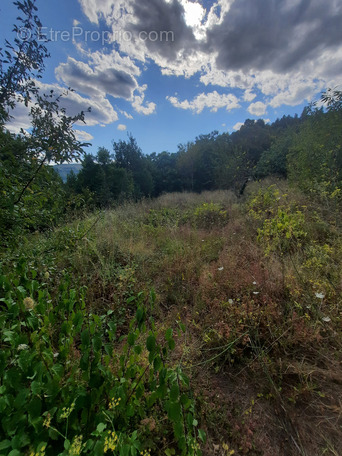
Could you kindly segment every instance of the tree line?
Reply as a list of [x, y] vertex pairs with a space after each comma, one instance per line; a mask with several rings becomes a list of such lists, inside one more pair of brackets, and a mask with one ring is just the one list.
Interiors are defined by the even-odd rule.
[[248, 181], [273, 176], [289, 179], [308, 191], [319, 193], [332, 193], [341, 187], [341, 165], [342, 123], [341, 92], [329, 90], [322, 97], [326, 107], [307, 106], [300, 116], [285, 116], [268, 125], [262, 120], [246, 120], [238, 132], [220, 134], [216, 131], [196, 137], [194, 141], [179, 145], [177, 152], [171, 153], [166, 151], [144, 155], [133, 136], [129, 134], [126, 141], [113, 142], [113, 151], [100, 147], [96, 156], [88, 154], [84, 158], [81, 171], [76, 175], [72, 173], [68, 176], [66, 186], [69, 194], [82, 195], [86, 203], [99, 207], [107, 207], [116, 202], [129, 198], [156, 197], [163, 193], [187, 191], [199, 192], [207, 190], [231, 189], [239, 196], [243, 194]]

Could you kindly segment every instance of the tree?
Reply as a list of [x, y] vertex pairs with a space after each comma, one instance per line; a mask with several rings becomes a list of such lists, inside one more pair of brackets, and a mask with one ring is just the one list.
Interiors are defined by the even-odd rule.
[[149, 168], [149, 162], [143, 154], [134, 137], [130, 133], [128, 136], [128, 141], [119, 140], [118, 142], [113, 141], [114, 157], [117, 168], [122, 168], [130, 172], [132, 175], [134, 183], [134, 197], [138, 198], [142, 196], [150, 196], [153, 192], [153, 180], [151, 172]]
[[[38, 89], [33, 77], [40, 78], [44, 70], [44, 59], [50, 56], [45, 45], [46, 41], [39, 33], [41, 29], [42, 25], [36, 13], [37, 9], [35, 5], [35, 0], [25, 0], [22, 2], [18, 1], [13, 3], [24, 17], [17, 17], [19, 24], [14, 24], [13, 30], [16, 35], [13, 45], [6, 39], [4, 49], [0, 49], [0, 127], [9, 119], [9, 109], [13, 109], [17, 101], [24, 102], [27, 107], [32, 98], [38, 94]], [[19, 38], [22, 32], [25, 32], [25, 37]]]
[[[17, 35], [12, 44], [6, 39], [4, 48], [0, 52], [0, 128], [2, 139], [15, 145], [14, 150], [20, 150], [20, 159], [16, 161], [16, 167], [11, 166], [12, 159], [7, 159], [11, 152], [7, 150], [7, 158], [1, 154], [1, 173], [3, 177], [11, 176], [10, 180], [5, 178], [5, 189], [1, 203], [1, 217], [7, 218], [6, 226], [9, 231], [19, 226], [25, 228], [28, 223], [20, 223], [32, 216], [32, 220], [36, 220], [36, 215], [31, 213], [39, 207], [43, 208], [50, 196], [43, 193], [40, 189], [44, 187], [46, 192], [53, 189], [50, 185], [44, 185], [53, 179], [57, 179], [56, 175], [48, 172], [44, 165], [51, 161], [58, 163], [68, 162], [79, 159], [84, 153], [83, 149], [89, 143], [80, 143], [73, 128], [76, 122], [84, 122], [85, 115], [83, 111], [75, 116], [68, 116], [65, 109], [61, 106], [62, 98], [68, 95], [68, 91], [57, 96], [52, 90], [47, 94], [42, 93], [39, 85], [35, 78], [40, 78], [44, 68], [44, 59], [49, 56], [43, 40], [43, 45], [39, 33], [42, 25], [36, 13], [35, 0], [22, 0], [14, 3], [23, 17], [18, 17], [13, 30]], [[14, 108], [17, 103], [23, 103], [30, 108], [30, 115], [32, 127], [29, 135], [22, 130], [21, 137], [16, 139], [11, 135], [6, 134], [4, 126], [10, 117], [10, 110]], [[22, 29], [26, 29], [27, 39], [21, 41], [18, 34]], [[36, 204], [31, 204], [34, 197]], [[30, 194], [26, 195], [29, 188]], [[34, 224], [39, 227], [39, 222]]]

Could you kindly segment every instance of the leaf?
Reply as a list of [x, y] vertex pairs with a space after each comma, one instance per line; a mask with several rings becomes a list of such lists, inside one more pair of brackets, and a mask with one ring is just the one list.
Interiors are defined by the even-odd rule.
[[168, 415], [170, 419], [171, 420], [175, 422], [180, 421], [181, 415], [181, 408], [179, 403], [177, 402], [170, 402], [169, 405]]
[[21, 456], [20, 450], [19, 452], [17, 449], [15, 449], [11, 451], [8, 455], [9, 456]]
[[175, 342], [173, 338], [170, 338], [168, 342], [168, 343], [170, 350], [174, 350], [175, 346]]
[[8, 440], [4, 440], [0, 442], [0, 450], [3, 450], [9, 448], [11, 446], [11, 442]]
[[88, 329], [85, 329], [81, 334], [81, 342], [84, 348], [85, 348], [89, 347], [90, 343], [90, 334]]
[[156, 344], [156, 340], [155, 336], [151, 335], [147, 338], [146, 345], [146, 347], [149, 352], [151, 352], [155, 350]]
[[179, 396], [179, 389], [178, 385], [174, 384], [176, 385], [172, 385], [170, 392], [170, 397], [171, 401], [177, 401], [177, 400]]
[[107, 425], [104, 423], [99, 423], [97, 426], [96, 431], [97, 429], [97, 432], [101, 433], [106, 429]]
[[129, 333], [127, 340], [128, 344], [131, 346], [133, 346], [135, 342], [135, 337], [134, 333]]
[[168, 342], [171, 339], [173, 332], [172, 328], [170, 328], [166, 331], [165, 336], [165, 338]]
[[204, 444], [206, 441], [206, 435], [205, 431], [201, 430], [203, 429], [198, 429], [198, 436]]

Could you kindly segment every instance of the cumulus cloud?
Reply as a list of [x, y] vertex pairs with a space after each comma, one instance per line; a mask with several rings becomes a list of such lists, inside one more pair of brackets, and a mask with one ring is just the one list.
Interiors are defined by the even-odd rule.
[[186, 100], [180, 102], [177, 97], [166, 97], [174, 107], [186, 110], [191, 110], [198, 114], [202, 112], [204, 108], [209, 108], [213, 112], [217, 112], [218, 109], [225, 107], [227, 111], [238, 108], [240, 107], [238, 99], [235, 95], [231, 94], [220, 94], [216, 91], [205, 94], [203, 92], [190, 101]]
[[89, 133], [83, 130], [76, 130], [78, 129], [74, 130], [76, 135], [76, 138], [80, 141], [88, 142], [94, 139], [94, 137]]
[[146, 115], [150, 115], [154, 113], [156, 109], [156, 104], [152, 102], [146, 102], [144, 106], [145, 98], [145, 93], [144, 93], [147, 88], [147, 85], [143, 85], [137, 89], [137, 93], [138, 94], [134, 95], [132, 105], [135, 110], [140, 114]]
[[261, 116], [265, 114], [267, 108], [265, 104], [259, 101], [260, 102], [256, 102], [249, 105], [248, 109], [247, 109], [249, 113], [255, 116]]
[[81, 62], [69, 57], [67, 63], [62, 63], [56, 68], [55, 73], [58, 80], [63, 82], [67, 85], [84, 94], [98, 97], [106, 94], [127, 99], [131, 98], [134, 90], [137, 86], [135, 79], [129, 74], [124, 71], [114, 68], [92, 69], [88, 64]]
[[243, 97], [244, 101], [250, 102], [254, 100], [256, 98], [256, 94], [251, 92], [251, 90], [249, 89], [244, 92], [244, 96]]
[[342, 4], [336, 0], [325, 2], [318, 0], [299, 0], [295, 2], [291, 0], [285, 0], [280, 4], [278, 0], [264, 0], [262, 5], [254, 0], [236, 0], [233, 4], [221, 23], [207, 30], [207, 49], [217, 53], [216, 61], [219, 68], [229, 70], [234, 69], [238, 70], [245, 69], [262, 70], [269, 69], [281, 73], [300, 68], [305, 62], [314, 58], [324, 50], [341, 42], [342, 34], [341, 22], [342, 18]]
[[[60, 107], [65, 108], [67, 115], [74, 116], [82, 111], [86, 112], [89, 107], [91, 111], [86, 113], [85, 118], [86, 125], [90, 126], [99, 125], [105, 125], [110, 124], [118, 120], [118, 115], [109, 101], [109, 100], [103, 97], [93, 98], [87, 98], [82, 96], [76, 92], [69, 91], [66, 96], [61, 96]], [[65, 93], [65, 88], [64, 88], [57, 84], [43, 84], [39, 81], [38, 85], [45, 94], [52, 90], [58, 95]], [[78, 125], [84, 125], [81, 121]]]
[[30, 107], [26, 107], [24, 103], [18, 103], [14, 108], [14, 109], [10, 111], [11, 118], [9, 122], [5, 126], [11, 133], [18, 134], [22, 131], [20, 129], [27, 130], [31, 127], [31, 123], [29, 115]]
[[[197, 0], [129, 0], [114, 2], [110, 0], [79, 0], [83, 11], [90, 21], [101, 28], [105, 25], [116, 40], [115, 49], [107, 53], [100, 51], [90, 52], [78, 47], [87, 63], [70, 59], [58, 68], [57, 74], [61, 81], [92, 97], [110, 95], [127, 99], [138, 113], [147, 115], [155, 112], [156, 106], [154, 102], [145, 102], [144, 90], [139, 87], [138, 79], [152, 60], [164, 76], [178, 76], [188, 78], [197, 74], [202, 84], [243, 90], [243, 101], [250, 103], [256, 98], [256, 94], [261, 95], [264, 107], [253, 102], [248, 109], [251, 114], [259, 116], [266, 112], [265, 103], [275, 108], [281, 105], [296, 105], [312, 99], [314, 95], [329, 86], [334, 86], [342, 82], [342, 4], [340, 0], [282, 0], [264, 0], [260, 3], [253, 0], [214, 0], [211, 5]], [[221, 97], [213, 91], [206, 94], [201, 93], [192, 101], [180, 101], [175, 97], [168, 98], [174, 106], [200, 113], [205, 107], [213, 110], [223, 107]], [[138, 39], [141, 31], [159, 37], [162, 32], [172, 31], [174, 39]], [[117, 30], [124, 30], [132, 34], [132, 40], [121, 40], [114, 37]]]
[[133, 116], [125, 111], [124, 110], [120, 110], [120, 113], [126, 117], [128, 119], [132, 120], [133, 118]]
[[245, 124], [241, 122], [237, 122], [233, 127], [233, 130], [237, 131], [241, 129], [240, 128]]
[[117, 127], [117, 129], [121, 131], [125, 131], [127, 128], [127, 126], [123, 124], [119, 124]]

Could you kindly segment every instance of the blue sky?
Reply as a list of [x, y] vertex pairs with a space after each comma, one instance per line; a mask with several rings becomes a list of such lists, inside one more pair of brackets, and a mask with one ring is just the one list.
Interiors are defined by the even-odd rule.
[[[215, 130], [233, 132], [248, 118], [272, 121], [286, 114], [301, 113], [304, 106], [312, 100], [318, 100], [321, 90], [342, 84], [342, 4], [340, 0], [219, 0], [116, 0], [37, 0], [38, 14], [45, 28], [42, 32], [47, 34], [52, 40], [48, 45], [51, 56], [46, 62], [46, 70], [41, 81], [44, 90], [52, 88], [58, 93], [68, 86], [76, 90], [63, 101], [68, 113], [74, 114], [91, 106], [92, 112], [86, 116], [87, 124], [77, 126], [79, 137], [92, 143], [89, 152], [95, 153], [100, 145], [111, 149], [112, 140], [125, 139], [128, 131], [136, 138], [144, 153], [167, 151], [176, 152], [178, 144], [194, 139], [197, 135]], [[18, 13], [10, 0], [2, 0], [0, 11], [1, 43], [6, 38], [13, 41], [11, 29]], [[19, 106], [15, 112], [15, 119], [8, 128], [16, 132], [22, 127], [29, 128], [26, 109]]]

